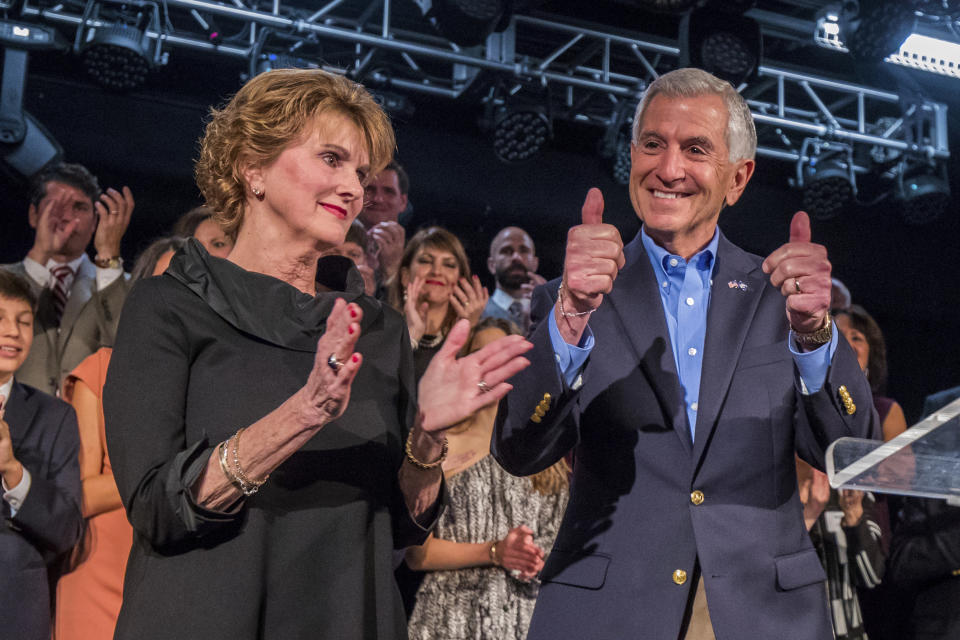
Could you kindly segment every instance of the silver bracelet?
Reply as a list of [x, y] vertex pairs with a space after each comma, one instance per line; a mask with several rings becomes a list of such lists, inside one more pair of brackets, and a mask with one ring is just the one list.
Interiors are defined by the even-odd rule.
[[229, 483], [242, 492], [244, 491], [244, 485], [229, 467], [227, 455], [227, 446], [230, 441], [230, 437], [228, 440], [221, 442], [218, 446], [217, 451], [221, 470]]
[[239, 459], [239, 436], [244, 429], [240, 428], [232, 437], [233, 446], [232, 450], [234, 463], [234, 474], [241, 486], [240, 487], [244, 495], [248, 497], [256, 493], [263, 484], [265, 484], [269, 477], [268, 475], [258, 482], [247, 478], [242, 469]]
[[569, 318], [581, 317], [589, 315], [595, 312], [596, 308], [591, 309], [583, 312], [565, 312], [563, 304], [563, 283], [561, 282], [558, 289], [558, 300], [559, 312], [562, 317]]

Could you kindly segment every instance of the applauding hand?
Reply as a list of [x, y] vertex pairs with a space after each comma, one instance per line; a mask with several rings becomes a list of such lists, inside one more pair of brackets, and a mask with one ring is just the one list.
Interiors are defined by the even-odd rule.
[[489, 299], [489, 294], [486, 288], [481, 285], [478, 276], [473, 275], [471, 280], [461, 277], [453, 290], [450, 301], [459, 318], [466, 318], [472, 327], [477, 324]]
[[531, 364], [523, 356], [533, 345], [520, 336], [506, 336], [492, 342], [481, 349], [465, 357], [457, 358], [458, 353], [469, 335], [470, 326], [468, 321], [461, 319], [452, 328], [443, 346], [433, 358], [419, 383], [419, 397], [420, 425], [423, 431], [439, 439], [442, 435], [442, 431], [459, 422], [483, 407], [499, 401], [512, 387], [505, 381]]
[[543, 550], [533, 542], [533, 531], [525, 525], [520, 525], [511, 529], [505, 538], [495, 543], [494, 560], [498, 565], [511, 572], [518, 572], [519, 580], [530, 581], [543, 568], [545, 555]]

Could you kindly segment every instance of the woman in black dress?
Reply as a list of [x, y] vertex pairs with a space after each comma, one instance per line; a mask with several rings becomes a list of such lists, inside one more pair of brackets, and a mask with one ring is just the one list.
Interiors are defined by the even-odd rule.
[[135, 533], [116, 638], [332, 639], [405, 637], [405, 623], [391, 570], [391, 549], [423, 540], [443, 507], [441, 462], [447, 450], [442, 430], [509, 391], [505, 380], [528, 364], [520, 355], [530, 346], [520, 338], [505, 339], [468, 358], [454, 358], [468, 331], [467, 322], [454, 326], [415, 395], [410, 344], [400, 315], [364, 295], [362, 277], [341, 257], [318, 259], [321, 253], [340, 242], [361, 208], [364, 182], [389, 162], [395, 142], [387, 118], [365, 90], [342, 77], [315, 70], [277, 70], [254, 77], [223, 109], [214, 111], [203, 140], [196, 173], [201, 191], [226, 232], [237, 237], [228, 259], [213, 258], [194, 240], [174, 258], [165, 275], [138, 283], [128, 298], [104, 394], [107, 440], [120, 493]]

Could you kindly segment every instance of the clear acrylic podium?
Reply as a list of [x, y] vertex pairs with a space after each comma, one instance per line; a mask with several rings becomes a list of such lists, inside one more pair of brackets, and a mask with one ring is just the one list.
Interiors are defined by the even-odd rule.
[[844, 488], [921, 497], [946, 499], [949, 505], [960, 506], [960, 398], [923, 420], [888, 442], [843, 437], [831, 444], [827, 451], [826, 461], [828, 477], [832, 488]]

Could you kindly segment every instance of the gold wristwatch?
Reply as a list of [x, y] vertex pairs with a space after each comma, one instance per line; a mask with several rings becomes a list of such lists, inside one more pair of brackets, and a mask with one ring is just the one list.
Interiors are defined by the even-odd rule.
[[104, 259], [97, 255], [93, 261], [96, 267], [107, 269], [116, 268], [121, 268], [123, 263], [122, 257], [116, 256], [110, 258]]
[[822, 327], [814, 331], [806, 333], [799, 332], [792, 328], [794, 332], [794, 337], [798, 346], [803, 347], [818, 347], [828, 343], [832, 337], [832, 319], [830, 313], [827, 312], [824, 323]]

